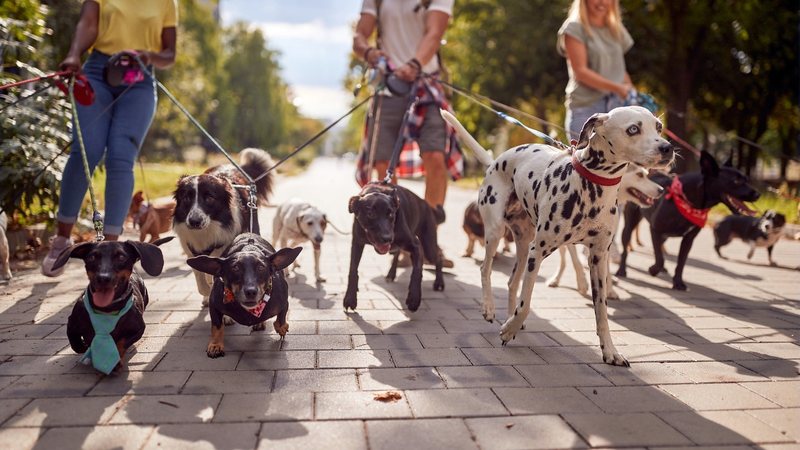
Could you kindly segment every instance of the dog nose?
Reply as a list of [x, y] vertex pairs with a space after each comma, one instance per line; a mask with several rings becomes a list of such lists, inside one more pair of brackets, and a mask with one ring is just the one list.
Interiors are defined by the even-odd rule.
[[669, 153], [673, 151], [673, 147], [672, 145], [668, 143], [664, 143], [664, 144], [659, 145], [658, 149], [659, 151], [662, 155], [666, 155], [671, 154]]
[[245, 295], [248, 299], [251, 299], [256, 297], [258, 293], [258, 289], [257, 288], [252, 286], [242, 288]]
[[98, 283], [103, 284], [107, 284], [111, 282], [113, 278], [112, 274], [108, 272], [100, 272], [95, 275], [95, 279]]
[[387, 243], [392, 241], [392, 236], [389, 234], [381, 234], [379, 238], [383, 243]]
[[321, 236], [316, 236], [314, 239], [315, 242], [317, 243], [321, 243], [323, 241], [323, 237]]
[[192, 228], [198, 228], [202, 225], [202, 221], [201, 219], [192, 217], [187, 220], [188, 225]]

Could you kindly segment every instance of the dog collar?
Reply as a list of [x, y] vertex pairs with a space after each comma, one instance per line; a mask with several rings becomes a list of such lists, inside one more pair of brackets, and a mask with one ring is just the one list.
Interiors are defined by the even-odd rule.
[[[270, 300], [272, 291], [273, 283], [272, 276], [268, 282], [264, 294], [255, 307], [251, 308], [241, 307], [248, 313], [256, 317], [260, 317], [264, 310], [268, 301]], [[228, 304], [234, 302], [234, 294], [229, 288], [225, 287], [223, 294], [223, 303]]]
[[572, 156], [572, 163], [575, 170], [584, 178], [590, 182], [600, 185], [605, 186], [613, 186], [618, 184], [621, 182], [622, 176], [617, 177], [613, 178], [609, 178], [600, 176], [591, 172], [586, 168], [582, 165], [574, 153]]
[[685, 195], [682, 188], [682, 184], [678, 176], [675, 176], [665, 196], [666, 199], [671, 199], [682, 216], [691, 223], [701, 228], [705, 225], [707, 220], [709, 209], [701, 209], [693, 207]]

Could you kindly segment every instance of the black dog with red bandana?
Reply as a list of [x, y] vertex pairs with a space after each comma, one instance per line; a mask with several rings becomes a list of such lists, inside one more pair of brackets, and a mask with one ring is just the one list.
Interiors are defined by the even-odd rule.
[[276, 252], [272, 245], [259, 235], [252, 233], [243, 233], [236, 237], [231, 245], [220, 257], [200, 256], [188, 259], [187, 263], [194, 269], [214, 276], [214, 281], [209, 301], [209, 307], [212, 327], [210, 340], [206, 354], [211, 358], [224, 357], [224, 329], [223, 316], [228, 316], [241, 325], [252, 326], [252, 330], [265, 330], [267, 319], [277, 315], [274, 327], [283, 339], [289, 327], [286, 319], [288, 311], [288, 285], [283, 274], [283, 269], [289, 266], [301, 252], [301, 247], [282, 249]]

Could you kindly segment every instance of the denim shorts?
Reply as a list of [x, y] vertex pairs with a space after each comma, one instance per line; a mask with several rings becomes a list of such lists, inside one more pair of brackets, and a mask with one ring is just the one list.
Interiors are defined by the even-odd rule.
[[565, 121], [566, 129], [570, 132], [569, 140], [575, 140], [579, 139], [580, 133], [584, 124], [593, 114], [600, 113], [606, 113], [613, 109], [624, 105], [624, 100], [615, 94], [608, 94], [590, 105], [578, 107], [568, 107]]

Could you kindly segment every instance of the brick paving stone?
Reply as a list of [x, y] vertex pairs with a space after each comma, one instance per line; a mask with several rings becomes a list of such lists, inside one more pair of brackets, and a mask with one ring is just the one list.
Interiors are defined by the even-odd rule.
[[704, 411], [700, 412], [667, 412], [658, 414], [661, 418], [697, 444], [745, 444], [755, 442], [773, 442], [789, 441], [793, 439], [786, 436], [779, 431], [759, 420], [754, 420], [752, 416], [742, 411]]
[[420, 390], [406, 391], [405, 393], [415, 417], [464, 417], [487, 416], [505, 416], [509, 413], [490, 389], [446, 389], [444, 390]]
[[269, 351], [247, 352], [243, 353], [236, 368], [237, 371], [263, 370], [306, 369], [314, 368], [316, 363], [316, 352], [312, 351], [301, 351]]
[[4, 422], [10, 417], [12, 416], [23, 407], [31, 400], [29, 399], [15, 398], [17, 399], [0, 399], [0, 425]]
[[[526, 331], [518, 333], [512, 343], [514, 344], [512, 348], [517, 346], [524, 347], [538, 347], [559, 346], [559, 344], [549, 337], [546, 333], [540, 332], [531, 332], [526, 326]], [[500, 339], [498, 333], [485, 333], [481, 335], [494, 347], [504, 348]]]
[[[150, 424], [157, 425], [173, 423], [203, 423], [211, 421], [221, 398], [220, 394], [209, 394], [207, 395], [156, 395], [152, 396], [140, 395], [124, 397], [118, 410], [108, 421], [112, 424]], [[104, 399], [108, 397], [94, 397], [91, 399]]]
[[[0, 391], [1, 391], [6, 387], [11, 384], [16, 380], [20, 378], [17, 376], [0, 376]], [[1, 392], [0, 394], [0, 398], [4, 397], [3, 396]]]
[[732, 362], [712, 362], [670, 363], [665, 364], [665, 366], [684, 375], [690, 380], [699, 383], [729, 382], [746, 381], [766, 381], [766, 378], [744, 367]]
[[367, 419], [412, 418], [411, 411], [403, 393], [400, 391], [401, 399], [394, 401], [380, 401], [375, 399], [375, 396], [388, 392], [386, 391], [367, 391], [365, 392], [324, 392], [315, 394], [315, 405], [316, 419], [320, 420], [361, 419]]
[[800, 361], [796, 361], [776, 359], [776, 360], [736, 361], [736, 363], [760, 374], [772, 380], [790, 380], [800, 377]]
[[37, 448], [73, 448], [96, 449], [111, 448], [125, 450], [136, 450], [141, 449], [145, 442], [153, 431], [152, 427], [144, 427], [132, 425], [104, 425], [106, 426], [80, 427], [50, 428], [40, 437], [36, 443]]
[[389, 368], [374, 367], [366, 369], [359, 369], [358, 374], [359, 384], [363, 390], [398, 389], [426, 389], [445, 388], [444, 382], [435, 368], [427, 367], [401, 368]]
[[617, 386], [613, 387], [582, 387], [577, 389], [604, 411], [610, 413], [641, 412], [676, 411], [685, 411], [690, 409], [687, 405], [677, 400], [670, 395], [653, 386]]
[[241, 356], [241, 352], [236, 352], [226, 351], [224, 357], [213, 358], [209, 358], [206, 353], [205, 349], [190, 352], [186, 351], [176, 352], [178, 351], [169, 352], [162, 358], [156, 367], [154, 371], [168, 371], [185, 370], [188, 366], [197, 371], [225, 371], [234, 370], [238, 363]]
[[647, 362], [633, 364], [629, 367], [613, 366], [601, 363], [589, 365], [595, 370], [601, 374], [615, 385], [621, 386], [626, 385], [676, 384], [684, 384], [691, 381], [687, 376], [674, 370], [667, 363]]
[[87, 376], [83, 374], [46, 374], [44, 375], [26, 375], [21, 377], [9, 386], [0, 392], [0, 398], [29, 398], [52, 397], [68, 397], [72, 396], [79, 397], [85, 394], [98, 383], [98, 376]]
[[91, 390], [87, 395], [94, 396], [120, 395], [133, 394], [149, 395], [164, 394], [177, 394], [186, 382], [190, 375], [189, 371], [173, 371], [171, 372], [131, 372], [112, 377], [103, 377]]
[[235, 393], [259, 393], [271, 391], [274, 375], [274, 371], [197, 371], [192, 373], [188, 380], [181, 390], [182, 394]]
[[465, 367], [457, 366], [446, 366], [438, 368], [440, 374], [445, 381], [448, 388], [503, 387], [529, 387], [528, 383], [512, 366], [469, 366]]
[[386, 450], [399, 450], [433, 448], [478, 449], [477, 445], [472, 439], [469, 430], [461, 419], [415, 419], [413, 420], [396, 420], [386, 421], [370, 420], [366, 421], [367, 434], [369, 442], [371, 448]]
[[212, 422], [264, 422], [311, 420], [313, 414], [314, 394], [310, 392], [280, 392], [268, 394], [224, 394]]
[[288, 335], [283, 343], [282, 350], [323, 350], [346, 349], [352, 349], [351, 338], [347, 335]]
[[740, 385], [758, 394], [783, 407], [800, 407], [800, 381], [783, 381], [781, 382], [743, 383]]
[[355, 450], [367, 450], [367, 445], [363, 421], [321, 421], [319, 422], [298, 422], [266, 423], [261, 426], [258, 449], [262, 450], [271, 449], [278, 447], [285, 450], [305, 450], [313, 448], [315, 450], [338, 450], [342, 449]]
[[476, 437], [477, 444], [483, 449], [516, 449], [520, 448], [535, 449], [557, 449], [586, 448], [587, 444], [563, 419], [555, 415], [538, 415], [536, 416], [524, 416], [496, 418], [481, 418], [465, 419], [466, 424]]
[[647, 413], [611, 414], [592, 414], [568, 413], [562, 415], [569, 425], [574, 429], [593, 447], [622, 447], [650, 445], [656, 446], [692, 444], [687, 438], [653, 414]]
[[660, 387], [697, 411], [764, 408], [773, 408], [777, 405], [737, 384], [721, 384], [681, 385], [664, 385]]
[[391, 349], [390, 352], [396, 367], [442, 366], [449, 365], [469, 365], [469, 362], [460, 349]]
[[[43, 430], [36, 428], [0, 428], [0, 448], [7, 449], [20, 449], [18, 448], [30, 449], [34, 448], [39, 436]], [[13, 446], [5, 446], [4, 443], [13, 443]]]
[[202, 449], [254, 449], [257, 443], [260, 427], [259, 423], [241, 423], [219, 424], [214, 423], [210, 424], [179, 424], [157, 426], [142, 449], [185, 449], [189, 450]]
[[423, 334], [419, 335], [419, 339], [425, 348], [465, 348], [488, 347], [493, 347], [484, 337], [479, 334], [462, 334]]
[[374, 349], [372, 350], [393, 349], [404, 349], [423, 348], [420, 339], [415, 335], [352, 335], [353, 347], [357, 350]]
[[13, 339], [0, 342], [0, 352], [9, 355], [35, 355], [48, 356], [53, 355], [68, 347], [70, 343], [65, 339], [43, 339], [39, 340], [33, 339]]
[[72, 355], [40, 356], [12, 356], [0, 365], [0, 375], [20, 375], [57, 374], [66, 373], [78, 363], [78, 356]]
[[522, 364], [544, 364], [544, 361], [534, 352], [530, 348], [520, 347], [508, 347], [504, 348], [467, 348], [461, 349], [473, 365], [496, 365], [501, 364], [505, 365]]
[[350, 368], [373, 367], [394, 367], [388, 350], [341, 350], [327, 351], [323, 350], [318, 352], [318, 367], [323, 368]]
[[316, 369], [312, 370], [281, 370], [276, 372], [276, 376], [274, 388], [274, 392], [289, 391], [310, 391], [314, 392], [333, 391], [357, 391], [357, 385], [356, 373], [354, 369]]
[[599, 408], [574, 387], [520, 388], [500, 388], [493, 388], [493, 390], [512, 414], [516, 415], [537, 414], [560, 414], [568, 412], [602, 412]]
[[800, 443], [800, 427], [796, 426], [800, 423], [800, 409], [766, 409], [762, 410], [747, 410], [746, 412], [775, 429], [780, 431], [783, 435]]
[[3, 424], [4, 427], [42, 427], [65, 426], [89, 426], [106, 423], [119, 407], [120, 397], [78, 397], [34, 399]]
[[611, 384], [607, 379], [587, 365], [579, 364], [564, 364], [562, 365], [519, 365], [515, 366], [520, 373], [524, 376], [533, 387], [543, 387], [550, 386], [554, 387], [573, 386], [606, 386]]

